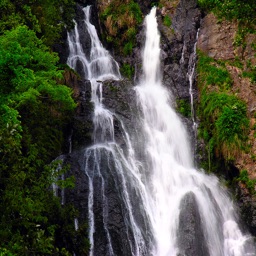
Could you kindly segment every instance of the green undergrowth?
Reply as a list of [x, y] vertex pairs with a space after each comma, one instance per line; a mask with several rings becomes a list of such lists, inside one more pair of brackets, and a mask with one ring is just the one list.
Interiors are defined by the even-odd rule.
[[191, 117], [191, 105], [188, 99], [179, 99], [175, 102], [177, 102], [177, 112], [178, 112], [182, 115], [186, 117]]
[[[44, 40], [38, 39], [37, 32], [24, 25], [5, 31], [0, 37], [0, 166], [0, 255], [72, 255], [76, 243], [75, 239], [78, 234], [75, 230], [73, 222], [78, 213], [72, 204], [61, 205], [60, 198], [53, 194], [52, 186], [54, 182], [58, 184], [59, 188], [72, 189], [74, 185], [73, 178], [62, 181], [56, 181], [57, 177], [65, 173], [70, 167], [58, 169], [59, 163], [52, 160], [62, 153], [65, 134], [72, 120], [76, 104], [72, 96], [72, 89], [62, 83], [64, 79], [64, 70], [58, 65], [59, 57], [46, 45]], [[89, 249], [85, 244], [80, 244], [77, 250], [81, 247]], [[83, 233], [87, 233], [84, 228]]]
[[[216, 0], [199, 0], [198, 3], [201, 8], [202, 9], [207, 12], [213, 12], [220, 20], [224, 19], [238, 23], [238, 29], [235, 36], [233, 44], [236, 47], [240, 47], [244, 50], [246, 49], [247, 45], [246, 39], [248, 34], [256, 34], [256, 0], [249, 0], [245, 1], [241, 0], [222, 0], [224, 1]], [[243, 73], [243, 77], [249, 77], [253, 83], [256, 83], [256, 67], [252, 65], [248, 64], [247, 65]], [[255, 43], [252, 43], [251, 46], [255, 52]]]
[[171, 18], [167, 15], [165, 15], [163, 19], [163, 24], [168, 27], [170, 27], [172, 24]]
[[121, 74], [126, 77], [130, 79], [133, 77], [134, 73], [134, 67], [127, 63], [125, 63], [121, 66], [120, 70]]
[[207, 144], [209, 154], [208, 155], [210, 158], [215, 156], [224, 158], [226, 162], [233, 161], [236, 157], [242, 151], [246, 149], [249, 129], [249, 120], [247, 116], [247, 109], [245, 103], [231, 92], [232, 84], [232, 80], [225, 66], [225, 63], [217, 61], [199, 52], [197, 69], [198, 75], [198, 83], [200, 94], [200, 100], [198, 108], [198, 112], [200, 120], [199, 134]]
[[13, 29], [20, 25], [26, 25], [32, 30], [36, 32], [38, 37], [43, 40], [44, 43], [50, 46], [57, 42], [61, 39], [61, 34], [65, 28], [69, 29], [73, 27], [73, 19], [75, 15], [75, 1], [71, 0], [21, 0], [0, 0], [0, 34], [2, 34], [7, 30]]
[[237, 182], [241, 182], [245, 184], [247, 189], [248, 189], [250, 193], [255, 195], [256, 193], [255, 187], [256, 183], [256, 180], [253, 180], [249, 178], [248, 171], [246, 170], [242, 170], [239, 175], [234, 181]]
[[249, 29], [255, 29], [256, 21], [256, 1], [254, 0], [246, 0], [248, 1], [240, 0], [199, 0], [198, 3], [201, 8], [206, 11], [211, 11], [215, 14], [220, 18], [224, 18], [228, 20], [235, 20], [239, 22], [243, 27], [247, 27]]
[[103, 23], [105, 27], [104, 34], [103, 34], [105, 38], [109, 45], [113, 48], [119, 53], [125, 56], [130, 55], [135, 45], [135, 38], [138, 31], [138, 27], [142, 22], [143, 19], [142, 14], [140, 7], [137, 3], [132, 0], [127, 0], [123, 1], [119, 0], [114, 0], [109, 3], [105, 9], [100, 12], [100, 18]]

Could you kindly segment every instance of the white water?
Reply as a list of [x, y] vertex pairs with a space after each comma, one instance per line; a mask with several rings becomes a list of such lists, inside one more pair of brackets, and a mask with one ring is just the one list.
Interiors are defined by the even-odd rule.
[[187, 75], [189, 80], [189, 90], [190, 98], [191, 112], [191, 116], [193, 123], [193, 128], [196, 135], [197, 129], [197, 124], [195, 118], [194, 103], [194, 99], [193, 84], [195, 72], [196, 58], [196, 49], [199, 32], [199, 28], [196, 35], [196, 41], [194, 45], [194, 49], [189, 61], [188, 71]]
[[160, 49], [159, 45], [160, 37], [157, 28], [157, 23], [155, 15], [157, 9], [153, 8], [149, 15], [146, 18], [146, 41], [143, 56], [143, 62], [144, 78], [136, 88], [139, 103], [140, 102], [144, 117], [142, 121], [144, 132], [146, 139], [147, 162], [150, 163], [144, 169], [150, 169], [150, 181], [146, 186], [147, 193], [143, 200], [150, 206], [148, 211], [156, 243], [152, 252], [154, 256], [176, 256], [179, 252], [177, 241], [179, 221], [180, 205], [181, 200], [186, 193], [193, 192], [195, 196], [198, 205], [208, 247], [211, 256], [235, 256], [256, 255], [249, 248], [248, 242], [249, 237], [242, 234], [236, 221], [234, 206], [224, 190], [220, 186], [217, 178], [213, 176], [209, 176], [194, 169], [186, 132], [178, 116], [171, 107], [170, 97], [169, 93], [161, 84], [159, 71]]

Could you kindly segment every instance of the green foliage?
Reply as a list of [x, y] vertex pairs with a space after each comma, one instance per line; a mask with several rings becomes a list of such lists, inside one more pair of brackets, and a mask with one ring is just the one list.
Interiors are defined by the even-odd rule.
[[134, 74], [134, 67], [129, 64], [125, 63], [121, 66], [120, 70], [121, 74], [130, 79], [131, 79]]
[[256, 2], [253, 0], [246, 0], [248, 1], [240, 0], [199, 0], [198, 3], [200, 7], [207, 11], [213, 11], [218, 17], [223, 18], [230, 20], [236, 19], [237, 20], [241, 23], [249, 26], [253, 26], [256, 25]]
[[56, 42], [56, 40], [60, 38], [61, 33], [66, 25], [67, 29], [68, 28], [72, 27], [73, 23], [75, 2], [71, 0], [13, 0], [2, 0], [0, 4], [0, 15], [1, 19], [0, 24], [0, 34], [7, 30], [13, 29], [20, 25], [26, 25], [37, 33], [37, 35], [41, 37], [46, 44], [51, 45]]
[[10, 252], [10, 251], [5, 248], [0, 248], [0, 256], [16, 256]]
[[123, 1], [119, 0], [114, 0], [109, 3], [105, 9], [101, 11], [100, 17], [105, 26], [105, 33], [104, 35], [107, 41], [111, 46], [116, 48], [119, 52], [129, 56], [132, 52], [133, 47], [135, 43], [135, 37], [137, 33], [137, 29], [138, 25], [142, 23], [142, 13], [138, 4], [132, 0], [127, 0]]
[[239, 175], [239, 177], [234, 181], [239, 181], [244, 183], [250, 192], [251, 194], [255, 194], [256, 192], [255, 188], [256, 182], [256, 180], [253, 180], [249, 178], [247, 170], [242, 170]]
[[251, 61], [249, 60], [248, 59], [247, 64], [246, 71], [243, 72], [243, 76], [245, 77], [249, 77], [253, 83], [256, 83], [256, 65], [252, 65]]
[[177, 111], [181, 114], [186, 117], [191, 117], [191, 106], [189, 101], [188, 100], [180, 99], [178, 100], [177, 101]]
[[172, 24], [171, 18], [167, 15], [164, 16], [163, 24], [168, 27], [170, 27]]
[[198, 69], [199, 79], [198, 79], [201, 92], [200, 99], [199, 113], [201, 121], [201, 135], [208, 144], [210, 154], [215, 154], [223, 157], [228, 161], [233, 160], [245, 146], [247, 140], [249, 129], [249, 121], [247, 114], [246, 104], [234, 95], [230, 94], [228, 90], [231, 86], [231, 80], [226, 69], [222, 63], [218, 63], [211, 58], [208, 57], [199, 52]]
[[198, 53], [199, 58], [198, 63], [198, 70], [200, 73], [200, 79], [205, 82], [206, 82], [207, 85], [214, 85], [218, 86], [221, 90], [226, 90], [230, 88], [232, 84], [232, 81], [228, 72], [223, 63], [215, 61], [211, 58], [199, 52]]
[[[58, 68], [58, 56], [50, 51], [36, 35], [36, 33], [25, 26], [18, 26], [14, 29], [6, 32], [0, 36], [0, 201], [1, 205], [0, 212], [0, 255], [69, 255], [67, 246], [63, 241], [67, 238], [57, 235], [64, 229], [60, 224], [65, 217], [73, 225], [74, 215], [61, 206], [58, 198], [54, 196], [50, 187], [60, 173], [52, 171], [57, 165], [49, 165], [53, 158], [62, 151], [63, 131], [70, 121], [74, 109], [76, 105], [73, 100], [71, 89], [59, 83], [63, 77], [63, 71]], [[70, 178], [63, 182], [57, 181], [59, 186], [71, 189], [74, 182]]]
[[123, 48], [123, 52], [125, 56], [130, 55], [132, 53], [133, 47], [133, 43], [134, 42], [130, 41], [126, 43]]

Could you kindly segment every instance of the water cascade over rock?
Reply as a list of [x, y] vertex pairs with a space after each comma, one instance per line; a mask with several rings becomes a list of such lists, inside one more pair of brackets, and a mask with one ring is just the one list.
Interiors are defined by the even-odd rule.
[[[142, 56], [143, 62], [143, 74], [139, 83], [135, 87], [138, 116], [134, 117], [137, 121], [133, 130], [127, 128], [122, 116], [107, 108], [104, 104], [104, 94], [103, 81], [110, 80], [120, 80], [120, 75], [118, 65], [107, 51], [103, 47], [99, 40], [95, 28], [90, 22], [90, 7], [83, 8], [84, 20], [76, 23], [74, 31], [68, 33], [68, 40], [70, 52], [67, 63], [79, 73], [83, 80], [85, 86], [90, 86], [90, 100], [93, 106], [92, 122], [93, 126], [93, 137], [91, 145], [72, 153], [69, 160], [73, 174], [80, 180], [74, 193], [79, 192], [79, 196], [69, 195], [68, 200], [73, 200], [81, 212], [80, 218], [88, 220], [88, 237], [90, 241], [90, 255], [179, 256], [243, 256], [256, 255], [249, 235], [244, 235], [238, 224], [234, 206], [216, 177], [207, 175], [195, 169], [187, 132], [182, 122], [172, 107], [174, 98], [161, 82], [162, 72], [160, 68], [160, 38], [156, 16], [156, 8], [153, 8], [145, 20], [146, 41]], [[84, 48], [79, 33], [85, 29], [90, 39], [90, 50]], [[118, 126], [118, 135], [115, 133]]]
[[[160, 37], [157, 30], [157, 24], [155, 15], [156, 9], [152, 9], [151, 13], [146, 18], [146, 42], [143, 57], [143, 64], [144, 76], [139, 86], [136, 87], [143, 114], [142, 125], [144, 129], [145, 143], [145, 149], [147, 153], [147, 164], [143, 169], [148, 171], [146, 187], [147, 192], [145, 200], [149, 206], [148, 212], [154, 236], [156, 242], [153, 255], [175, 255], [179, 254], [192, 255], [250, 255], [252, 249], [247, 245], [248, 237], [243, 235], [237, 223], [233, 204], [220, 186], [216, 177], [207, 176], [193, 168], [187, 134], [178, 116], [171, 107], [171, 98], [168, 91], [161, 84], [159, 68], [160, 49], [159, 45]], [[195, 219], [187, 219], [188, 222], [198, 222], [198, 227], [184, 229], [185, 224], [179, 222], [184, 219], [184, 201], [188, 201], [187, 216]], [[188, 246], [191, 242], [190, 236], [197, 235], [201, 241], [206, 243], [202, 246]], [[179, 235], [185, 230], [192, 233], [182, 237]], [[219, 223], [222, 219], [221, 228]]]

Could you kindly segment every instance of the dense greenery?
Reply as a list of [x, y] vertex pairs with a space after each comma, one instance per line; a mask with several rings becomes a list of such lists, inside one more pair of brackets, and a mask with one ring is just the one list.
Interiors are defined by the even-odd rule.
[[62, 31], [66, 25], [69, 29], [73, 25], [74, 9], [75, 0], [0, 0], [0, 34], [4, 33], [4, 31], [14, 28], [20, 25], [27, 25], [30, 29], [34, 30], [37, 34], [46, 44], [51, 45], [59, 39]]
[[57, 183], [60, 188], [72, 189], [74, 182], [71, 178], [64, 181], [58, 181], [58, 177], [66, 171], [69, 167], [52, 160], [62, 152], [65, 130], [69, 125], [76, 104], [72, 98], [72, 91], [69, 87], [62, 84], [64, 71], [58, 66], [59, 58], [48, 46], [53, 44], [60, 36], [63, 27], [72, 25], [73, 6], [74, 2], [66, 0], [55, 1], [29, 0], [0, 0], [0, 7], [0, 159], [0, 255], [72, 255], [74, 250], [81, 255], [85, 254], [89, 244], [86, 239], [80, 239], [79, 232], [85, 233], [86, 226], [82, 225], [79, 231], [75, 231], [73, 220], [78, 214], [72, 205], [61, 205], [59, 198], [55, 196], [51, 187], [53, 183]]
[[230, 88], [232, 84], [231, 79], [223, 63], [218, 62], [211, 58], [199, 52], [198, 69], [199, 79], [200, 99], [199, 114], [201, 121], [200, 133], [207, 143], [210, 155], [215, 155], [223, 158], [227, 161], [232, 161], [246, 146], [249, 125], [249, 121], [247, 114], [246, 104], [241, 100], [230, 92]]

